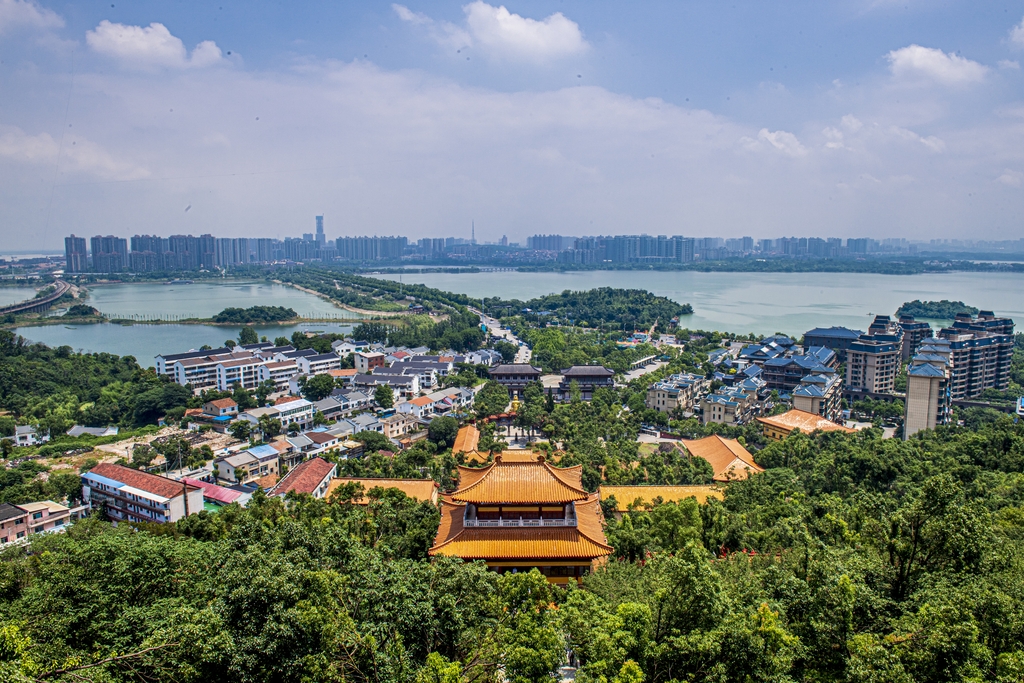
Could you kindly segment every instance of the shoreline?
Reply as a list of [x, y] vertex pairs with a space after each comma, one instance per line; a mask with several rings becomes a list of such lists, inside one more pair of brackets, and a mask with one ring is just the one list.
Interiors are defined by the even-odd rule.
[[303, 287], [299, 285], [278, 280], [271, 280], [276, 284], [291, 287], [309, 294], [319, 297], [337, 307], [347, 311], [363, 315], [385, 318], [390, 318], [408, 315], [408, 312], [398, 311], [375, 311], [367, 309], [362, 309], [338, 302], [323, 293]]

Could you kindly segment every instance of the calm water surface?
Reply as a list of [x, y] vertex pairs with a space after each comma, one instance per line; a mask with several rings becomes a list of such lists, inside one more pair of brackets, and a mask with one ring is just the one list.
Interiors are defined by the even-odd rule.
[[0, 287], [0, 307], [22, 302], [35, 297], [37, 290], [31, 287], [22, 287]]
[[[290, 307], [304, 317], [333, 317], [354, 322], [323, 323], [319, 322], [280, 326], [256, 326], [257, 333], [272, 340], [279, 336], [289, 337], [295, 331], [347, 332], [361, 316], [336, 307], [324, 299], [287, 286], [262, 282], [246, 283], [228, 282], [224, 283], [197, 283], [190, 285], [169, 285], [155, 283], [97, 285], [90, 287], [86, 302], [108, 316], [121, 317], [211, 317], [225, 308], [267, 305]], [[16, 331], [27, 339], [53, 346], [67, 345], [77, 350], [135, 356], [142, 366], [152, 366], [156, 355], [182, 352], [208, 345], [218, 348], [227, 339], [237, 337], [241, 326], [185, 325], [152, 325], [78, 324], [20, 328]]]
[[[153, 366], [155, 355], [184, 352], [206, 345], [216, 348], [221, 347], [227, 339], [237, 339], [241, 327], [203, 325], [153, 324], [137, 324], [125, 326], [114, 324], [103, 324], [58, 325], [18, 328], [15, 332], [34, 342], [41, 342], [52, 347], [67, 345], [76, 350], [87, 352], [104, 352], [134, 356], [143, 367]], [[295, 325], [256, 327], [257, 333], [272, 341], [279, 336], [290, 337], [295, 330], [346, 333], [352, 328], [352, 324], [318, 323], [313, 322]]]
[[[901, 276], [851, 273], [706, 273], [687, 271], [587, 271], [564, 273], [485, 272], [481, 273], [407, 273], [402, 280], [478, 297], [498, 296], [523, 300], [568, 289], [585, 290], [603, 286], [644, 289], [682, 303], [692, 303], [695, 313], [682, 321], [688, 328], [766, 334], [777, 332], [799, 335], [814, 327], [836, 325], [865, 330], [874, 314], [892, 314], [904, 301], [954, 299], [1013, 318], [1024, 326], [1024, 275], [1003, 273], [950, 273]], [[398, 280], [398, 274], [378, 276]]]
[[257, 305], [280, 306], [291, 308], [304, 317], [335, 316], [340, 318], [357, 319], [363, 316], [337, 307], [324, 299], [284, 285], [263, 282], [243, 283], [235, 282], [215, 283], [198, 282], [190, 285], [174, 285], [155, 283], [97, 285], [89, 288], [88, 303], [103, 313], [112, 316], [151, 316], [155, 315], [208, 318], [228, 307], [248, 307]]

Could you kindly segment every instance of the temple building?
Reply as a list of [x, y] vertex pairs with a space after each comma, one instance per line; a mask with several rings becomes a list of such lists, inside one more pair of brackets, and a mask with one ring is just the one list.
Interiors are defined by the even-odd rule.
[[495, 456], [493, 463], [481, 468], [459, 467], [459, 489], [442, 497], [441, 520], [434, 546], [428, 551], [431, 556], [457, 556], [467, 561], [482, 560], [496, 572], [524, 572], [536, 568], [553, 583], [562, 584], [579, 580], [612, 553], [603, 531], [599, 496], [585, 491], [581, 484], [582, 466], [560, 468], [550, 465], [541, 454], [506, 452]]

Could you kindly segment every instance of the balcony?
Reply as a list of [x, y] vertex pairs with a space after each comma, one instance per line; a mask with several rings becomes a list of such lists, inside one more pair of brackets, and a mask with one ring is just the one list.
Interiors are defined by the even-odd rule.
[[464, 527], [490, 527], [494, 528], [503, 527], [573, 527], [577, 526], [575, 519], [528, 519], [516, 518], [514, 519], [484, 520], [464, 520]]

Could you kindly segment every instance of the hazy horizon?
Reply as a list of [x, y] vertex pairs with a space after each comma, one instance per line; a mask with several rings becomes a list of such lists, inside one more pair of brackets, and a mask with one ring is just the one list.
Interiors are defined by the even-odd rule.
[[1024, 236], [1024, 7], [947, 2], [864, 0], [829, 3], [647, 3], [636, 7], [607, 2], [433, 2], [279, 5], [265, 2], [60, 4], [34, 0], [0, 0], [0, 152], [0, 235], [8, 252], [58, 249], [65, 235], [201, 234], [284, 237], [313, 231], [313, 215], [324, 214], [327, 237], [369, 234], [467, 238], [473, 221], [478, 241], [524, 241], [531, 234], [654, 234], [770, 238], [785, 236], [1003, 240]]

